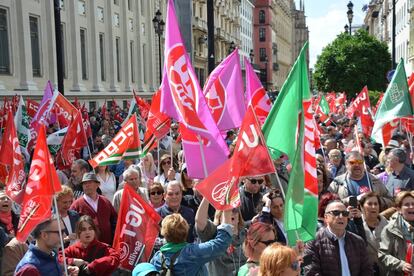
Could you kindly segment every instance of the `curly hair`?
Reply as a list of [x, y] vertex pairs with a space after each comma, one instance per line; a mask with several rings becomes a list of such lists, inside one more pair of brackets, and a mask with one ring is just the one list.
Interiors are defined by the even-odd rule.
[[259, 276], [278, 276], [282, 275], [282, 271], [291, 266], [295, 260], [297, 256], [296, 252], [292, 248], [283, 245], [279, 243], [274, 243], [265, 248], [260, 258], [260, 267]]
[[167, 242], [177, 243], [181, 243], [186, 241], [188, 235], [189, 227], [189, 226], [186, 220], [179, 214], [175, 213], [167, 216], [162, 220], [161, 225], [161, 233], [165, 238]]

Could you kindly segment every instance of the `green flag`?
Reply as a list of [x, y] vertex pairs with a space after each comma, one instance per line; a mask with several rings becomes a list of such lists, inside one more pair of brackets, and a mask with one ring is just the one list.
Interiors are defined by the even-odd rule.
[[306, 43], [302, 49], [300, 54], [289, 74], [273, 107], [263, 127], [263, 134], [270, 152], [275, 159], [281, 152], [287, 155], [292, 165], [285, 201], [284, 226], [287, 233], [290, 246], [295, 244], [297, 239], [301, 239], [305, 242], [315, 238], [317, 219], [317, 207], [318, 199], [317, 190], [312, 192], [305, 185], [305, 168], [303, 164], [304, 156], [304, 122], [305, 122], [303, 105], [305, 101], [311, 101], [305, 54], [308, 44]]
[[319, 105], [321, 108], [322, 112], [326, 115], [328, 115], [330, 112], [330, 108], [328, 103], [324, 95], [322, 93], [320, 100]]
[[25, 105], [22, 96], [20, 96], [20, 98], [18, 108], [15, 115], [14, 120], [18, 137], [19, 143], [21, 147], [26, 148], [30, 135], [30, 118], [27, 113]]
[[401, 59], [390, 83], [388, 86], [380, 105], [376, 113], [375, 118], [374, 124], [371, 136], [377, 143], [383, 143], [383, 139], [382, 130], [383, 126], [388, 123], [395, 119], [400, 118], [407, 116], [413, 115], [413, 109], [411, 105], [411, 102], [404, 65], [404, 61], [405, 60]]

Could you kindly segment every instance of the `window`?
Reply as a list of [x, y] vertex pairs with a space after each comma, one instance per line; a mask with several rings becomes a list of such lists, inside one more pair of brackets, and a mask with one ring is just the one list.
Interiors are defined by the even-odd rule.
[[129, 23], [128, 21], [129, 25], [129, 30], [132, 31], [133, 31], [134, 27], [133, 19], [131, 18], [129, 18]]
[[261, 60], [262, 62], [266, 60], [266, 55], [267, 57], [266, 53], [266, 49], [264, 48], [260, 48], [259, 51], [260, 62]]
[[102, 7], [98, 7], [97, 10], [97, 16], [99, 21], [104, 22], [104, 9]]
[[89, 110], [92, 111], [96, 109], [96, 101], [90, 101], [89, 104]]
[[9, 45], [8, 28], [9, 30], [8, 23], [8, 10], [1, 8], [0, 9], [0, 74], [10, 74], [10, 52]]
[[83, 0], [78, 0], [78, 12], [80, 15], [84, 15], [86, 14], [86, 10], [85, 1]]
[[81, 56], [81, 64], [82, 78], [83, 80], [87, 80], [88, 79], [87, 70], [87, 54], [86, 35], [86, 30], [84, 29], [80, 29], [80, 38]]
[[29, 16], [30, 31], [31, 43], [32, 59], [32, 63], [33, 77], [41, 77], [41, 71], [40, 50], [39, 29], [38, 20], [39, 22], [38, 17], [33, 16]]
[[135, 83], [134, 68], [134, 42], [132, 41], [130, 41], [130, 57], [131, 65], [130, 63], [131, 67], [130, 69], [131, 71], [131, 82], [134, 83]]
[[117, 77], [117, 81], [120, 82], [121, 82], [121, 78], [120, 65], [120, 39], [118, 36], [115, 41], [116, 58]]
[[259, 30], [259, 41], [264, 42], [266, 39], [266, 29], [264, 27], [260, 27]]
[[264, 24], [265, 22], [265, 12], [264, 10], [260, 10], [259, 13], [259, 22], [260, 24]]
[[100, 58], [101, 76], [101, 81], [105, 81], [106, 80], [105, 63], [105, 56], [104, 35], [105, 34], [101, 33], [99, 35], [99, 42]]
[[113, 18], [114, 22], [114, 26], [119, 27], [120, 22], [119, 19], [119, 14], [118, 13], [114, 13], [114, 17]]

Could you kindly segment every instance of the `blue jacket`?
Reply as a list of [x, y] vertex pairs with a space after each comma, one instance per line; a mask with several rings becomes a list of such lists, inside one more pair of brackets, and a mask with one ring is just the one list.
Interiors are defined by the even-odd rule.
[[57, 253], [53, 256], [42, 251], [39, 248], [32, 244], [30, 244], [28, 250], [18, 264], [16, 268], [15, 273], [17, 273], [20, 269], [26, 265], [31, 265], [35, 266], [41, 275], [54, 275], [58, 276], [63, 274], [60, 266], [57, 260]]
[[[181, 251], [175, 262], [174, 269], [174, 274], [182, 276], [207, 276], [208, 272], [205, 264], [224, 254], [231, 243], [232, 239], [232, 226], [227, 224], [217, 226], [217, 234], [215, 238], [206, 242], [198, 244], [187, 244]], [[157, 251], [151, 261], [151, 263], [156, 267], [158, 271], [161, 271], [162, 261], [160, 251]], [[169, 268], [170, 262], [170, 257], [175, 254], [172, 252], [163, 252], [163, 254], [166, 259], [165, 265]]]

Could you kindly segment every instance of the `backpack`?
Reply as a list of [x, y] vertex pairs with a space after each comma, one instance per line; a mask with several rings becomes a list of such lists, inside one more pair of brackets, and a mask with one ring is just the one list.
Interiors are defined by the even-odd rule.
[[170, 264], [168, 267], [166, 264], [166, 260], [165, 256], [161, 253], [161, 259], [162, 263], [161, 264], [161, 268], [160, 275], [163, 276], [174, 276], [174, 264], [179, 255], [180, 255], [181, 249], [180, 250], [173, 254], [170, 259]]

